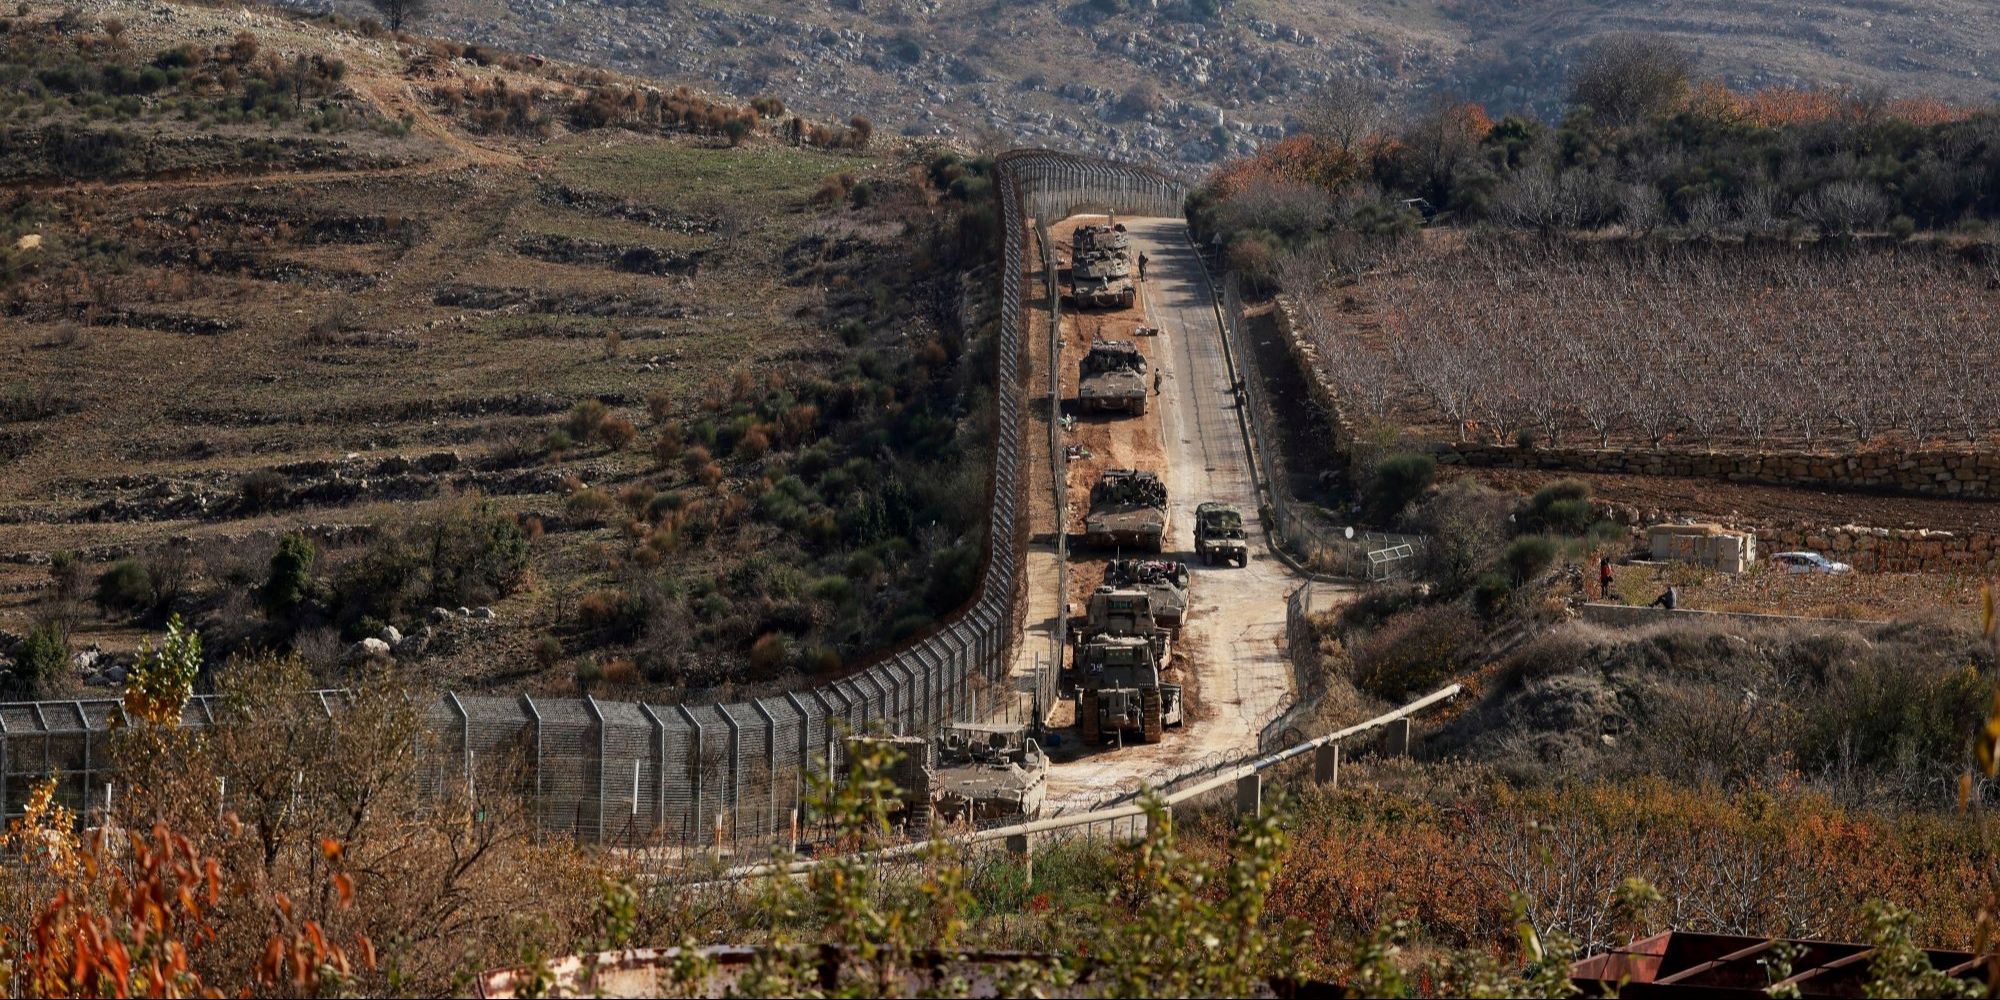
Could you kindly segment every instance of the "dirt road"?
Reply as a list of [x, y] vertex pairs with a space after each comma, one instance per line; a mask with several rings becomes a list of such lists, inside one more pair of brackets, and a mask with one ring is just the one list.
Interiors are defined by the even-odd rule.
[[[1190, 691], [1190, 719], [1157, 745], [1079, 750], [1076, 729], [1062, 730], [1050, 780], [1049, 812], [1076, 812], [1255, 748], [1261, 728], [1288, 705], [1295, 692], [1284, 645], [1285, 595], [1298, 584], [1284, 564], [1268, 551], [1256, 514], [1258, 503], [1210, 288], [1179, 219], [1126, 219], [1135, 246], [1150, 258], [1142, 302], [1148, 324], [1162, 331], [1148, 351], [1162, 380], [1158, 408], [1172, 511], [1166, 557], [1188, 562], [1192, 568], [1191, 605], [1176, 656], [1178, 678]], [[1228, 500], [1245, 512], [1251, 537], [1251, 560], [1247, 568], [1202, 568], [1193, 552], [1192, 524], [1195, 505], [1206, 500]], [[1045, 561], [1030, 560], [1028, 586], [1032, 594], [1053, 587]], [[1042, 368], [1031, 384], [1046, 385], [1047, 371]], [[1039, 535], [1055, 526], [1038, 524], [1032, 529]], [[1062, 710], [1055, 721], [1067, 722], [1071, 713]]]

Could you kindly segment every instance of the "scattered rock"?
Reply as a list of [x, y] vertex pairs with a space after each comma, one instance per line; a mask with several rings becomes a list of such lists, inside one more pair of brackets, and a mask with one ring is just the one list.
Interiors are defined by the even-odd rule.
[[361, 640], [350, 647], [345, 658], [349, 662], [359, 662], [372, 659], [385, 658], [391, 655], [391, 646], [380, 638], [369, 637]]

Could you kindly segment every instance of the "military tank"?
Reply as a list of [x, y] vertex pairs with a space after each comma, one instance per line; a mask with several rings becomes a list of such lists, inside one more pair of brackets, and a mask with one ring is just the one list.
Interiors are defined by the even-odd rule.
[[1090, 745], [1131, 736], [1146, 744], [1159, 743], [1165, 728], [1182, 723], [1182, 686], [1162, 683], [1160, 662], [1146, 638], [1138, 636], [1098, 635], [1081, 649], [1082, 664], [1079, 670], [1077, 717], [1083, 743]]
[[1143, 590], [1148, 594], [1153, 619], [1160, 625], [1172, 629], [1181, 628], [1188, 604], [1189, 570], [1185, 563], [1165, 560], [1116, 559], [1107, 564], [1106, 583], [1116, 587]]
[[1149, 394], [1146, 382], [1147, 360], [1135, 341], [1098, 339], [1092, 342], [1090, 349], [1079, 362], [1079, 402], [1084, 411], [1141, 414], [1146, 412]]
[[1105, 548], [1133, 548], [1157, 553], [1161, 551], [1168, 526], [1167, 490], [1155, 473], [1131, 469], [1107, 469], [1090, 491], [1091, 507], [1085, 519], [1084, 545]]
[[1136, 288], [1132, 276], [1132, 256], [1128, 234], [1122, 224], [1080, 226], [1073, 235], [1070, 275], [1071, 301], [1079, 307], [1128, 308], [1136, 303]]
[[931, 801], [937, 818], [949, 823], [964, 822], [976, 825], [993, 821], [1030, 820], [1038, 817], [1045, 796], [1049, 761], [1024, 725], [988, 725], [964, 724], [948, 727], [937, 742], [937, 765], [929, 774]]

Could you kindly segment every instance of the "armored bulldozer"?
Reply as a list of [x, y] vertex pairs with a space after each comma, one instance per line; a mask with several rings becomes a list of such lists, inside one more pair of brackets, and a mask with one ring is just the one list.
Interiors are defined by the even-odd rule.
[[1081, 650], [1083, 664], [1079, 671], [1077, 720], [1086, 746], [1131, 735], [1148, 744], [1159, 742], [1166, 726], [1178, 726], [1182, 720], [1182, 686], [1162, 683], [1160, 663], [1147, 639], [1137, 636], [1100, 635], [1090, 640]]
[[1136, 288], [1132, 279], [1132, 256], [1128, 235], [1123, 224], [1081, 226], [1073, 235], [1070, 277], [1072, 302], [1078, 306], [1129, 308], [1136, 302]]
[[1189, 570], [1185, 563], [1163, 560], [1117, 559], [1107, 564], [1106, 583], [1116, 587], [1142, 590], [1147, 593], [1153, 618], [1159, 625], [1176, 630], [1181, 627], [1188, 604]]
[[1023, 725], [964, 725], [948, 728], [937, 743], [938, 762], [929, 779], [933, 806], [938, 817], [947, 822], [981, 822], [1037, 819], [1044, 798], [1049, 760]]
[[1171, 661], [1174, 630], [1161, 622], [1155, 614], [1152, 595], [1143, 588], [1106, 585], [1098, 588], [1088, 598], [1084, 612], [1071, 617], [1068, 623], [1073, 652], [1070, 665], [1072, 683], [1084, 664], [1083, 648], [1094, 638], [1105, 635], [1138, 637], [1147, 641], [1162, 667]]
[[1161, 551], [1168, 526], [1167, 492], [1157, 474], [1130, 469], [1110, 469], [1104, 471], [1091, 491], [1091, 507], [1085, 519], [1084, 545], [1106, 548], [1132, 548], [1156, 552]]
[[1212, 501], [1199, 504], [1196, 511], [1195, 536], [1196, 552], [1206, 566], [1233, 562], [1239, 567], [1247, 565], [1247, 537], [1241, 512], [1230, 504]]
[[1089, 351], [1079, 362], [1079, 402], [1085, 411], [1142, 414], [1147, 411], [1148, 389], [1146, 382], [1147, 360], [1134, 340], [1094, 340]]

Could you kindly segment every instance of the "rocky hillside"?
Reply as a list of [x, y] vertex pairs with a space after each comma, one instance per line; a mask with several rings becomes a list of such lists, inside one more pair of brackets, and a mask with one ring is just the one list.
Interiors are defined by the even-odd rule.
[[[1409, 106], [1436, 92], [1462, 93], [1499, 110], [1555, 110], [1566, 69], [1579, 46], [1608, 32], [1641, 31], [1672, 35], [1700, 52], [1702, 71], [1738, 85], [1855, 85], [1973, 102], [2000, 98], [2000, 12], [1987, 0], [1843, 0], [1805, 5], [1780, 0], [1612, 0], [1584, 5], [1560, 0], [1402, 0], [1333, 5], [1295, 0], [1089, 0], [1040, 5], [996, 0], [731, 0], [687, 4], [666, 0], [438, 0], [426, 30], [706, 84], [742, 98], [769, 92], [816, 116], [863, 114], [895, 130], [1096, 151], [1200, 169], [1200, 165], [1281, 133], [1303, 97], [1332, 77], [1357, 78], [1383, 91], [1388, 107]], [[294, 0], [300, 6], [366, 13], [365, 0]]]

